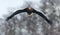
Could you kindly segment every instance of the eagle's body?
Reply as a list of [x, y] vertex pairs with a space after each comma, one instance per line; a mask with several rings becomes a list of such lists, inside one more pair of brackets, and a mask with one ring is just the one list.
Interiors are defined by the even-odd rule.
[[32, 14], [33, 9], [31, 8], [27, 8], [25, 9], [28, 15], [28, 16]]
[[18, 14], [23, 12], [27, 12], [28, 16], [31, 16], [33, 12], [34, 13], [35, 13], [39, 15], [45, 19], [49, 24], [53, 24], [52, 23], [48, 18], [47, 20], [47, 17], [42, 14], [43, 13], [38, 12], [34, 9], [30, 7], [26, 8], [22, 10], [18, 10], [9, 17], [6, 19], [8, 20], [12, 18], [14, 16]]

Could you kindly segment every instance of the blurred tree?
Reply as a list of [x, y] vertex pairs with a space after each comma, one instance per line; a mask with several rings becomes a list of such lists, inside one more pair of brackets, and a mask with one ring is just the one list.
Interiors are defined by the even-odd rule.
[[[11, 20], [8, 21], [5, 21], [6, 20], [0, 19], [0, 35], [60, 35], [60, 12], [59, 12], [60, 10], [59, 6], [60, 6], [60, 4], [57, 4], [60, 3], [60, 1], [59, 0], [47, 0], [43, 2], [43, 4], [45, 6], [41, 7], [42, 12], [43, 11], [47, 17], [54, 23], [52, 25], [50, 25], [41, 17], [39, 15], [35, 14], [32, 15], [32, 16], [29, 17], [26, 15], [26, 13], [22, 13], [17, 15], [17, 16], [14, 16]], [[4, 19], [8, 16], [4, 15]], [[9, 14], [12, 12], [9, 10], [10, 11]], [[14, 9], [13, 9], [14, 10]], [[47, 15], [46, 14], [47, 14]], [[8, 15], [9, 16], [9, 15]]]

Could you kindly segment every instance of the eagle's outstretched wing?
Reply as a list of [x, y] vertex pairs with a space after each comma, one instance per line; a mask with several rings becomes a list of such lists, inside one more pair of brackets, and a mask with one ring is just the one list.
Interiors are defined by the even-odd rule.
[[38, 12], [35, 10], [33, 10], [33, 13], [35, 13], [39, 15], [43, 18], [50, 24], [52, 24], [52, 22], [48, 19], [47, 18], [47, 17], [40, 12]]
[[7, 21], [13, 17], [14, 16], [20, 13], [25, 12], [25, 10], [18, 10], [15, 12], [5, 20]]

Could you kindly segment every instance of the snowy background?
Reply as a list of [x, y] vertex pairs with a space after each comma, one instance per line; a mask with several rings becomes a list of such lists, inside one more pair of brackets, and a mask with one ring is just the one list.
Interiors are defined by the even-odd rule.
[[[0, 0], [0, 35], [60, 35], [60, 0]], [[8, 17], [17, 10], [26, 8], [30, 3], [31, 7], [38, 11], [42, 13], [49, 19], [54, 23], [51, 25], [48, 23], [47, 24], [47, 20], [46, 22], [43, 18], [36, 14], [31, 15], [33, 16], [28, 17], [26, 13], [22, 13], [15, 16], [11, 19], [9, 21], [5, 21], [7, 17]]]

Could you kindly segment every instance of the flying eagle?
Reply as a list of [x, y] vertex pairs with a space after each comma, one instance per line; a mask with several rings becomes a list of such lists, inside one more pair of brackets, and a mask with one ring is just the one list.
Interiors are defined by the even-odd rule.
[[27, 8], [26, 8], [22, 10], [18, 10], [15, 12], [10, 16], [6, 19], [7, 21], [13, 17], [14, 16], [20, 13], [27, 12], [28, 16], [31, 16], [33, 14], [31, 13], [36, 13], [37, 14], [43, 18], [50, 24], [52, 24], [52, 22], [48, 19], [47, 18], [45, 15], [40, 12], [38, 12], [34, 9], [30, 7], [29, 7]]

